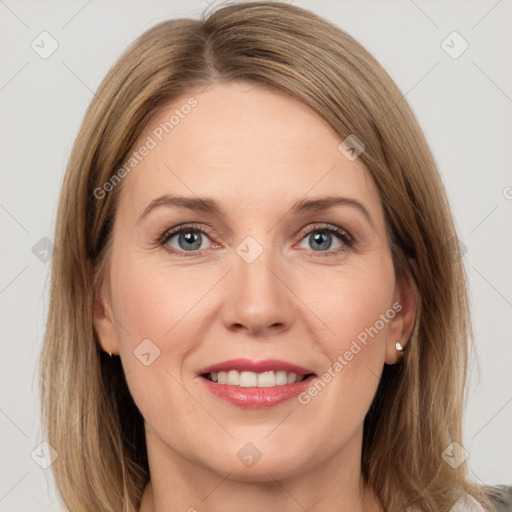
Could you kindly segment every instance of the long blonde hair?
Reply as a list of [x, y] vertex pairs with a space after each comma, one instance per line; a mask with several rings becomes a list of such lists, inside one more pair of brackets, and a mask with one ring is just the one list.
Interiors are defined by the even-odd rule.
[[[447, 511], [462, 493], [471, 493], [488, 508], [483, 487], [468, 481], [466, 464], [453, 468], [443, 460], [443, 452], [453, 441], [463, 445], [461, 427], [466, 385], [465, 365], [472, 336], [468, 312], [467, 285], [451, 214], [437, 168], [422, 132], [402, 93], [378, 62], [353, 37], [309, 11], [281, 2], [246, 2], [226, 5], [199, 19], [165, 20], [144, 33], [128, 48], [104, 78], [87, 111], [72, 151], [61, 190], [55, 233], [56, 252], [53, 259], [49, 311], [41, 363], [42, 415], [48, 441], [60, 455], [52, 466], [60, 495], [70, 511], [136, 511], [149, 475], [143, 420], [129, 393], [119, 358], [110, 359], [100, 348], [93, 324], [94, 291], [107, 269], [113, 221], [122, 183], [100, 200], [95, 193], [123, 163], [135, 140], [156, 110], [192, 89], [214, 82], [243, 80], [289, 94], [310, 107], [339, 134], [340, 142], [352, 133], [364, 142], [365, 150], [360, 156], [377, 185], [383, 205], [397, 279], [413, 276], [420, 301], [415, 324], [402, 364], [385, 367], [381, 383], [365, 421], [362, 460], [363, 475], [389, 512], [398, 512], [412, 505], [425, 512]], [[415, 260], [414, 272], [409, 262]]]

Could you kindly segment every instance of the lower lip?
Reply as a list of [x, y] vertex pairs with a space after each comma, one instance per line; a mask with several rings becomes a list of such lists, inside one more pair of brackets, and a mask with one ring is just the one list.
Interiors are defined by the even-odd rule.
[[311, 386], [314, 376], [311, 376], [302, 381], [292, 384], [281, 385], [270, 387], [243, 387], [234, 385], [220, 384], [211, 381], [203, 377], [199, 377], [204, 383], [207, 389], [215, 396], [232, 404], [241, 408], [253, 409], [266, 408], [274, 406], [294, 398]]

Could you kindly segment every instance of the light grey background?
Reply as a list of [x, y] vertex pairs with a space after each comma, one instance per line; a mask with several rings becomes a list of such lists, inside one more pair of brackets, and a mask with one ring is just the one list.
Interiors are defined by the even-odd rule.
[[[512, 484], [512, 447], [510, 436], [512, 421], [512, 266], [512, 98], [512, 4], [510, 0], [450, 1], [360, 1], [296, 0], [292, 3], [309, 9], [329, 19], [355, 37], [377, 57], [401, 88], [422, 125], [444, 178], [462, 242], [467, 249], [464, 258], [470, 281], [479, 366], [475, 364], [466, 417], [465, 440], [474, 479], [493, 484]], [[57, 200], [66, 162], [83, 115], [102, 77], [128, 44], [152, 25], [170, 17], [197, 17], [208, 5], [206, 0], [184, 1], [26, 1], [0, 0], [0, 72], [1, 146], [0, 231], [1, 235], [0, 302], [2, 326], [0, 420], [1, 442], [0, 511], [59, 510], [49, 469], [43, 470], [30, 456], [41, 441], [36, 366], [45, 325], [49, 263], [42, 263], [31, 250], [42, 237], [52, 238]], [[59, 43], [56, 51], [44, 60], [30, 46], [44, 30]], [[467, 51], [453, 59], [440, 44], [455, 30], [469, 43]], [[443, 45], [452, 53], [461, 48], [462, 41], [453, 35]]]

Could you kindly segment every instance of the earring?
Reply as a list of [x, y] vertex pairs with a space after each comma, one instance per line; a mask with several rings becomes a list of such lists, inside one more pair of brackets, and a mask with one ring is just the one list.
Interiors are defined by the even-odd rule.
[[395, 347], [395, 349], [399, 352], [403, 352], [404, 347], [398, 342], [396, 342]]
[[111, 358], [112, 358], [112, 354], [113, 353], [109, 352], [108, 353], [110, 357]]

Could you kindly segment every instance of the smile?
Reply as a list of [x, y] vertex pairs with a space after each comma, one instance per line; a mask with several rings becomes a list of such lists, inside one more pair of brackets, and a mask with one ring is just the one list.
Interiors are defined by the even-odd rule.
[[272, 359], [259, 361], [255, 361], [247, 359], [236, 359], [212, 365], [201, 370], [197, 374], [209, 393], [218, 399], [244, 409], [255, 409], [271, 407], [293, 399], [310, 386], [316, 375], [306, 368], [285, 361]]
[[244, 371], [231, 370], [227, 371], [213, 372], [204, 375], [205, 378], [213, 382], [220, 384], [233, 385], [243, 387], [255, 387], [264, 388], [292, 384], [303, 381], [308, 375], [298, 375], [294, 372], [278, 371], [266, 371], [261, 373], [257, 373], [249, 371]]

